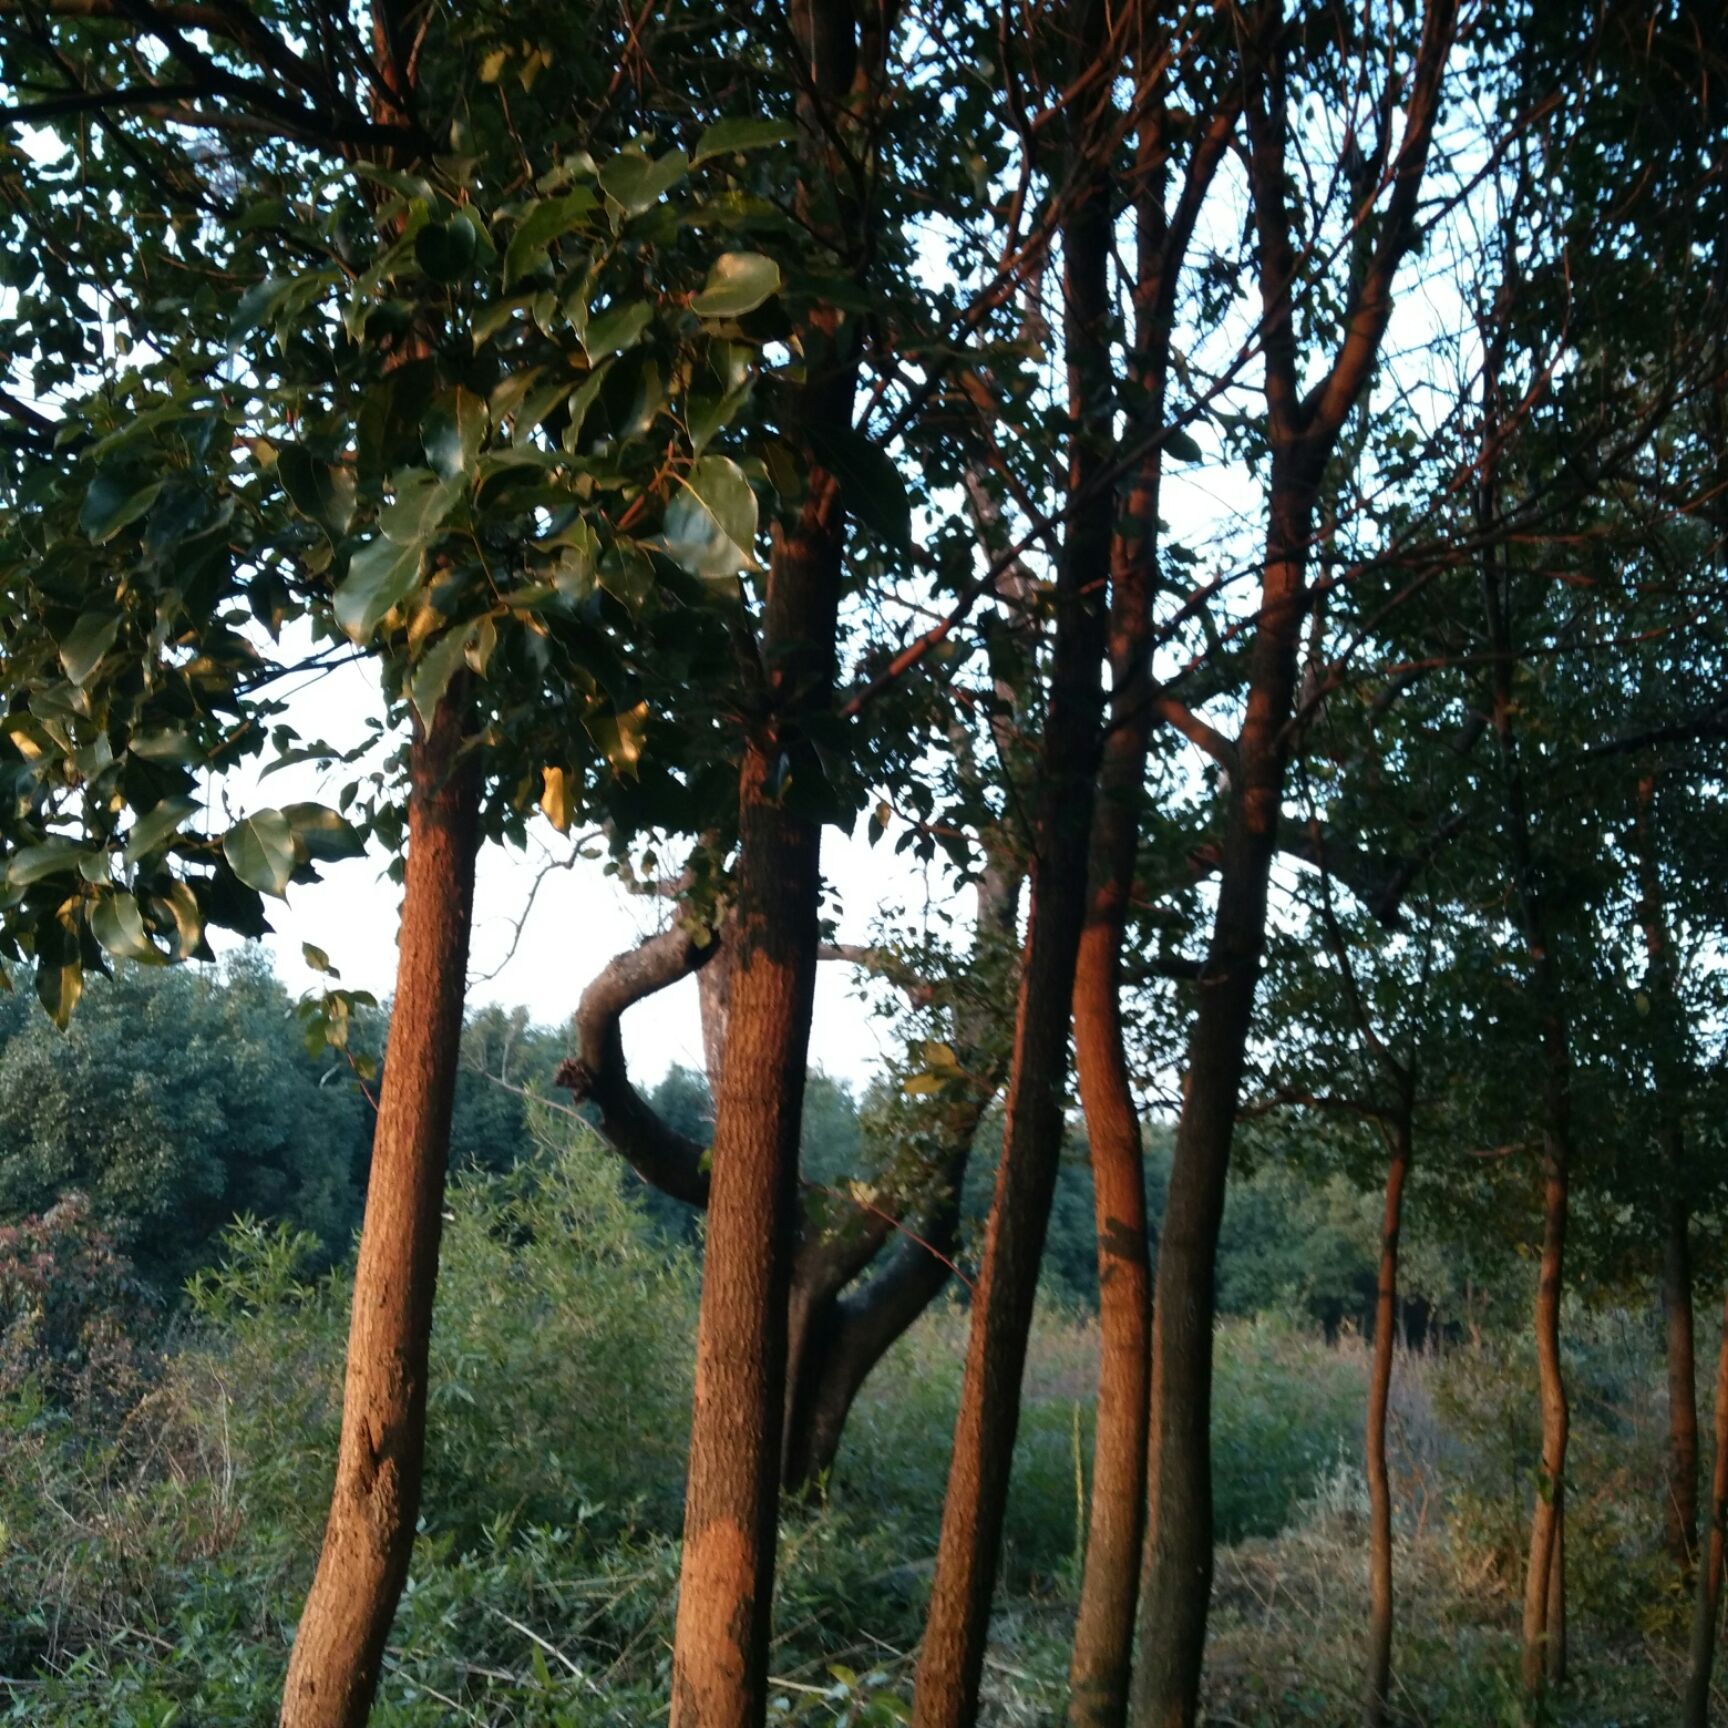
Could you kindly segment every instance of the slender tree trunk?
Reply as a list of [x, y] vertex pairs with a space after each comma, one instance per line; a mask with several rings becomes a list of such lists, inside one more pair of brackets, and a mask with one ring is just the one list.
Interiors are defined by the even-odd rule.
[[[1115, 497], [1100, 481], [1108, 458], [1111, 413], [1108, 272], [1111, 224], [1108, 146], [1110, 83], [1106, 78], [1074, 119], [1069, 161], [1077, 192], [1064, 231], [1065, 340], [1069, 366], [1069, 497], [1076, 501], [1058, 568], [1050, 703], [1042, 746], [1026, 964], [1022, 972], [1002, 1152], [976, 1299], [929, 1610], [917, 1671], [913, 1721], [917, 1728], [971, 1728], [976, 1712], [1015, 1436], [1026, 1345], [1063, 1134], [1070, 1007], [1086, 900], [1086, 866], [1098, 742], [1099, 670], [1105, 643], [1103, 590], [1108, 574]], [[1085, 67], [1104, 48], [1103, 0], [1075, 0], [1068, 13], [1076, 66]]]
[[1367, 1678], [1363, 1716], [1365, 1728], [1380, 1728], [1385, 1721], [1391, 1683], [1394, 1604], [1392, 1504], [1387, 1454], [1387, 1425], [1399, 1310], [1398, 1276], [1403, 1196], [1411, 1161], [1412, 1135], [1409, 1114], [1405, 1111], [1393, 1126], [1392, 1154], [1386, 1180], [1365, 1447], [1370, 1502], [1370, 1597]]
[[1682, 1728], [1707, 1728], [1710, 1719], [1711, 1681], [1721, 1609], [1721, 1589], [1724, 1570], [1725, 1544], [1728, 1540], [1728, 1303], [1725, 1303], [1714, 1402], [1714, 1458], [1707, 1527], [1701, 1548], [1695, 1588], [1694, 1615]]
[[1638, 913], [1644, 938], [1655, 1113], [1665, 1182], [1661, 1291], [1665, 1328], [1668, 1399], [1668, 1445], [1665, 1522], [1669, 1554], [1683, 1577], [1690, 1577], [1697, 1539], [1698, 1451], [1690, 1218], [1682, 1111], [1689, 1063], [1686, 1032], [1676, 998], [1672, 949], [1667, 930], [1656, 831], [1657, 774], [1654, 766], [1639, 775], [1634, 840], [1639, 889]]
[[[1696, 1559], [1699, 1471], [1694, 1326], [1689, 1214], [1683, 1198], [1675, 1194], [1667, 1204], [1662, 1276], [1668, 1396], [1668, 1436], [1666, 1529], [1669, 1554], [1684, 1576], [1689, 1576]], [[1670, 1167], [1678, 1164], [1677, 1149], [1670, 1149]]]
[[353, 1728], [367, 1719], [391, 1622], [406, 1578], [418, 1514], [426, 1433], [427, 1361], [463, 1009], [477, 839], [478, 769], [471, 751], [464, 755], [463, 704], [452, 694], [440, 704], [427, 730], [416, 721], [410, 756], [407, 859], [396, 984], [355, 1280], [336, 1483], [316, 1575], [297, 1629], [280, 1716], [285, 1728]]
[[1271, 538], [1252, 657], [1249, 706], [1238, 749], [1240, 770], [1227, 822], [1218, 903], [1208, 958], [1202, 974], [1159, 1251], [1154, 1293], [1148, 1527], [1140, 1610], [1141, 1654], [1133, 1685], [1133, 1720], [1144, 1728], [1190, 1728], [1196, 1718], [1213, 1564], [1210, 1410], [1216, 1252], [1235, 1116], [1264, 942], [1267, 888], [1275, 849], [1284, 766], [1284, 733], [1292, 708], [1304, 595], [1304, 569], [1315, 499], [1315, 480], [1278, 460], [1274, 471]]

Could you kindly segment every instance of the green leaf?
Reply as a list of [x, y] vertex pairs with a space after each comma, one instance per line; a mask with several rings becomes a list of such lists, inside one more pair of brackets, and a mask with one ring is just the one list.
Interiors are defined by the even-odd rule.
[[455, 672], [462, 663], [472, 627], [459, 625], [446, 631], [423, 650], [410, 675], [409, 688], [410, 698], [423, 723], [430, 726], [435, 711]]
[[479, 235], [473, 220], [460, 211], [447, 222], [428, 222], [415, 236], [415, 255], [421, 267], [432, 280], [455, 284], [468, 274], [477, 255]]
[[365, 850], [364, 838], [358, 830], [335, 811], [315, 802], [301, 802], [284, 806], [280, 813], [292, 832], [298, 858], [325, 862], [334, 862], [362, 856]]
[[121, 614], [115, 611], [92, 610], [81, 615], [60, 644], [60, 660], [68, 678], [73, 684], [81, 687], [89, 680], [116, 639], [122, 620]]
[[410, 469], [396, 475], [393, 480], [395, 495], [393, 502], [380, 511], [379, 524], [385, 536], [399, 546], [420, 547], [436, 532], [466, 488], [460, 477], [440, 477], [428, 470]]
[[903, 480], [891, 458], [868, 438], [848, 427], [810, 427], [808, 436], [817, 461], [839, 482], [843, 505], [861, 525], [895, 550], [907, 551], [911, 544], [910, 504]]
[[583, 339], [584, 347], [591, 363], [630, 348], [639, 341], [651, 322], [654, 314], [653, 304], [646, 302], [634, 302], [619, 306], [614, 306], [592, 320]]
[[173, 795], [163, 799], [135, 821], [128, 837], [124, 857], [128, 865], [147, 855], [163, 848], [199, 806], [196, 799], [183, 795]]
[[550, 244], [579, 225], [584, 217], [598, 208], [598, 200], [590, 188], [581, 185], [560, 196], [536, 201], [528, 206], [520, 218], [505, 253], [504, 285], [508, 289], [524, 276], [532, 274], [548, 259]]
[[52, 876], [77, 873], [86, 854], [70, 840], [57, 838], [19, 849], [8, 860], [6, 874], [8, 884], [15, 887], [27, 887]]
[[705, 456], [691, 465], [679, 492], [666, 508], [661, 541], [669, 555], [685, 569], [698, 576], [718, 578], [731, 576], [754, 564], [754, 545], [758, 522], [758, 504], [752, 488], [738, 465], [726, 457]]
[[1163, 436], [1162, 447], [1165, 453], [1181, 461], [1196, 462], [1203, 460], [1204, 452], [1194, 438], [1181, 428], [1174, 427], [1167, 430]]
[[718, 155], [741, 153], [790, 140], [795, 134], [793, 128], [785, 122], [762, 118], [736, 118], [718, 121], [705, 129], [690, 160], [691, 167]]
[[256, 812], [231, 829], [223, 841], [223, 852], [236, 877], [246, 885], [272, 897], [282, 898], [298, 864], [294, 832], [286, 815], [281, 810], [265, 809]]
[[339, 980], [340, 974], [331, 962], [328, 953], [320, 947], [309, 942], [303, 942], [302, 947], [304, 962], [310, 969]]
[[147, 936], [139, 907], [131, 894], [122, 890], [116, 890], [99, 898], [90, 914], [90, 927], [96, 938], [107, 951], [119, 958], [136, 960], [148, 964], [163, 964], [165, 958]]
[[648, 210], [688, 172], [689, 163], [682, 150], [675, 148], [656, 160], [635, 152], [619, 154], [598, 170], [599, 184], [606, 195], [629, 215], [639, 215]]
[[588, 414], [614, 362], [611, 358], [601, 362], [572, 394], [567, 407], [568, 420], [561, 438], [562, 447], [569, 452], [575, 451]]
[[131, 477], [112, 470], [99, 472], [89, 487], [80, 515], [80, 527], [94, 544], [103, 544], [146, 513], [154, 503], [162, 488], [160, 481], [138, 485]]
[[356, 486], [354, 474], [348, 466], [327, 464], [314, 458], [300, 445], [288, 444], [277, 452], [277, 470], [285, 491], [297, 511], [320, 525], [333, 543], [346, 533], [353, 519]]
[[714, 260], [703, 289], [691, 299], [691, 309], [702, 317], [735, 318], [754, 310], [778, 292], [783, 282], [779, 266], [773, 259], [756, 252], [726, 252]]
[[456, 479], [471, 468], [487, 431], [488, 411], [484, 400], [463, 388], [459, 387], [440, 396], [422, 422], [423, 447], [431, 467], [447, 481]]
[[348, 574], [334, 593], [334, 612], [339, 625], [353, 642], [368, 642], [382, 620], [414, 591], [420, 579], [421, 550], [417, 545], [401, 546], [382, 536], [358, 551], [350, 561]]

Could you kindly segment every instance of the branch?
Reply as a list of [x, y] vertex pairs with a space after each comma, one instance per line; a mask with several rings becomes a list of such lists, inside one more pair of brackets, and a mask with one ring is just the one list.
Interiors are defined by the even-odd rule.
[[716, 951], [715, 941], [699, 947], [687, 932], [674, 926], [615, 957], [583, 993], [574, 1022], [576, 1053], [559, 1066], [554, 1083], [570, 1090], [576, 1102], [591, 1101], [600, 1111], [599, 1131], [647, 1182], [671, 1196], [699, 1208], [707, 1205], [709, 1186], [705, 1147], [670, 1128], [636, 1091], [628, 1077], [619, 1021], [628, 1008], [699, 970]]

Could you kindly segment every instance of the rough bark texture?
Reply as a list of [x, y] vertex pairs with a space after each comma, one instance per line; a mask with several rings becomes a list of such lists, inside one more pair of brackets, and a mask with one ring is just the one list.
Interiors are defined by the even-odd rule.
[[1686, 1194], [1685, 1138], [1680, 1106], [1687, 1093], [1687, 1068], [1664, 905], [1656, 832], [1656, 774], [1651, 770], [1638, 778], [1634, 841], [1639, 887], [1638, 912], [1646, 953], [1645, 991], [1648, 999], [1657, 1128], [1664, 1178], [1661, 1295], [1664, 1314], [1668, 1400], [1668, 1434], [1665, 1524], [1669, 1554], [1684, 1578], [1690, 1575], [1697, 1543], [1698, 1451], [1690, 1217]]
[[1711, 1683], [1721, 1605], [1721, 1593], [1728, 1528], [1728, 1302], [1725, 1302], [1715, 1390], [1714, 1421], [1715, 1454], [1708, 1512], [1708, 1524], [1700, 1554], [1695, 1591], [1688, 1678], [1681, 1728], [1709, 1728]]
[[418, 1512], [424, 1452], [428, 1354], [453, 1096], [461, 1032], [476, 850], [478, 773], [471, 754], [464, 760], [461, 700], [447, 696], [424, 733], [417, 724], [411, 747], [407, 861], [390, 1041], [381, 1090], [354, 1289], [335, 1489], [315, 1578], [298, 1627], [280, 1714], [284, 1728], [353, 1728], [367, 1719], [392, 1618], [407, 1574]]
[[1210, 1413], [1215, 1256], [1235, 1114], [1264, 939], [1267, 884], [1274, 850], [1284, 767], [1282, 735], [1292, 707], [1303, 602], [1303, 572], [1314, 498], [1313, 480], [1279, 474], [1275, 465], [1273, 535], [1263, 582], [1260, 622], [1252, 652], [1251, 693], [1238, 749], [1241, 771], [1228, 818], [1218, 906], [1199, 997], [1159, 1251], [1154, 1303], [1150, 1452], [1152, 1475], [1141, 1617], [1142, 1652], [1134, 1683], [1135, 1721], [1160, 1728], [1189, 1728], [1195, 1719], [1213, 1561]]
[[1671, 1558], [1684, 1576], [1689, 1576], [1697, 1554], [1698, 1450], [1694, 1318], [1688, 1212], [1683, 1200], [1675, 1196], [1667, 1205], [1662, 1274], [1668, 1404], [1666, 1537]]
[[[1510, 575], [1503, 547], [1488, 555], [1483, 574], [1485, 614], [1491, 656], [1490, 718], [1498, 749], [1502, 797], [1502, 826], [1515, 919], [1526, 950], [1530, 998], [1537, 1018], [1540, 1039], [1543, 1219], [1533, 1325], [1538, 1360], [1541, 1453], [1525, 1583], [1521, 1636], [1521, 1683], [1531, 1700], [1563, 1679], [1566, 1659], [1563, 1518], [1569, 1419], [1560, 1337], [1572, 1135], [1570, 1039], [1547, 902], [1532, 843], [1528, 799], [1515, 722], [1513, 679], [1515, 653], [1510, 616]], [[1499, 517], [1495, 463], [1492, 455], [1485, 461], [1478, 491], [1479, 520], [1486, 531]], [[1485, 368], [1485, 448], [1493, 451], [1501, 418], [1495, 362]]]
[[[776, 528], [759, 633], [760, 679], [740, 767], [739, 847], [722, 1084], [716, 1104], [679, 1599], [674, 1639], [670, 1728], [757, 1728], [764, 1721], [778, 1513], [802, 1106], [819, 939], [820, 825], [781, 794], [784, 772], [810, 773], [807, 722], [831, 706], [843, 542], [839, 488], [810, 453], [810, 435], [850, 428], [856, 371], [852, 335], [841, 319], [819, 308], [799, 331], [807, 373], [790, 406], [791, 434], [806, 458], [807, 491], [796, 521]], [[796, 0], [790, 13], [801, 66], [800, 132], [807, 176], [814, 182], [827, 164], [827, 126], [852, 89], [859, 60], [853, 9], [839, 0]]]
[[[1069, 496], [1076, 501], [1058, 567], [1050, 703], [1040, 756], [1027, 953], [1019, 992], [1002, 1153], [976, 1299], [929, 1611], [917, 1669], [913, 1720], [917, 1728], [968, 1728], [975, 1718], [1014, 1442], [1025, 1349], [1062, 1138], [1070, 1004], [1085, 904], [1086, 864], [1098, 739], [1099, 678], [1114, 498], [1100, 482], [1110, 443], [1108, 260], [1111, 216], [1106, 157], [1091, 154], [1105, 133], [1110, 82], [1102, 79], [1075, 128], [1069, 167], [1079, 170], [1064, 234], [1064, 295], [1070, 419]], [[1105, 18], [1103, 0], [1079, 0], [1068, 11], [1077, 66], [1089, 66], [1103, 45]]]
[[1370, 1597], [1366, 1684], [1363, 1714], [1364, 1728], [1380, 1728], [1386, 1718], [1391, 1681], [1394, 1604], [1391, 1491], [1387, 1455], [1387, 1422], [1398, 1325], [1398, 1272], [1403, 1194], [1410, 1167], [1412, 1136], [1408, 1115], [1394, 1125], [1392, 1151], [1386, 1179], [1365, 1446], [1366, 1470], [1370, 1500]]
[[1259, 12], [1242, 46], [1251, 197], [1258, 240], [1267, 415], [1272, 453], [1267, 548], [1248, 667], [1247, 705], [1231, 780], [1213, 932], [1199, 987], [1155, 1280], [1147, 1538], [1140, 1610], [1141, 1652], [1131, 1692], [1136, 1728], [1192, 1728], [1197, 1715], [1213, 1562], [1210, 1414], [1215, 1258], [1239, 1091], [1265, 934], [1267, 884], [1275, 852], [1302, 621], [1307, 608], [1305, 575], [1320, 480], [1341, 428], [1367, 382], [1390, 316], [1393, 280], [1409, 245], [1457, 12], [1452, 0], [1429, 0], [1410, 87], [1402, 139], [1393, 157], [1388, 126], [1376, 147], [1391, 188], [1379, 237], [1357, 258], [1339, 348], [1325, 376], [1306, 393], [1300, 387], [1292, 295], [1299, 265], [1285, 163], [1289, 120], [1284, 63], [1289, 47], [1280, 5]]
[[[1072, 1728], [1121, 1728], [1126, 1719], [1145, 1512], [1146, 1455], [1151, 1353], [1151, 1282], [1140, 1124], [1134, 1103], [1121, 1017], [1122, 957], [1138, 847], [1137, 813], [1153, 724], [1162, 716], [1150, 663], [1163, 453], [1155, 445], [1126, 488], [1112, 547], [1108, 654], [1112, 680], [1109, 718], [1101, 753], [1089, 859], [1088, 909], [1077, 963], [1073, 1012], [1076, 1061], [1093, 1171], [1100, 1298], [1100, 1360], [1087, 1540], [1071, 1664], [1068, 1720]], [[1135, 167], [1137, 248], [1133, 369], [1137, 389], [1133, 436], [1145, 438], [1163, 425], [1176, 285], [1195, 220], [1235, 121], [1236, 109], [1227, 103], [1198, 137], [1171, 217], [1165, 212], [1169, 146], [1165, 131], [1166, 36], [1156, 5], [1136, 7], [1135, 64], [1142, 84]]]

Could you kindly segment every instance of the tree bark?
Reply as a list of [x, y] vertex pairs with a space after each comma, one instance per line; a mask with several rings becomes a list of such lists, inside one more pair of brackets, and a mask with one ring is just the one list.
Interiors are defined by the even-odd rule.
[[782, 534], [771, 565], [763, 634], [774, 709], [748, 738], [740, 778], [740, 853], [724, 1074], [713, 1139], [681, 1581], [674, 1650], [671, 1728], [750, 1728], [764, 1718], [802, 1104], [819, 937], [820, 825], [786, 807], [774, 790], [783, 756], [798, 746], [797, 719], [824, 701], [831, 682], [839, 583], [838, 507], [832, 482], [818, 471], [798, 527]]
[[1363, 1713], [1364, 1728], [1380, 1728], [1385, 1721], [1391, 1683], [1394, 1604], [1392, 1507], [1387, 1454], [1387, 1427], [1398, 1318], [1398, 1272], [1403, 1196], [1412, 1154], [1411, 1122], [1406, 1111], [1392, 1127], [1392, 1153], [1386, 1179], [1365, 1449], [1370, 1505], [1370, 1599], [1367, 1680]]
[[1131, 1696], [1136, 1728], [1192, 1728], [1197, 1716], [1213, 1563], [1210, 1409], [1216, 1251], [1245, 1052], [1264, 945], [1267, 891], [1280, 814], [1302, 621], [1307, 611], [1306, 571], [1320, 481], [1341, 429], [1367, 383], [1390, 317], [1393, 281], [1415, 231], [1415, 217], [1458, 11], [1453, 0], [1428, 0], [1409, 90], [1402, 140], [1392, 154], [1389, 116], [1375, 149], [1390, 188], [1378, 237], [1357, 249], [1340, 343], [1326, 374], [1308, 391], [1301, 387], [1292, 299], [1299, 268], [1286, 168], [1288, 39], [1280, 3], [1257, 12], [1242, 41], [1249, 180], [1256, 231], [1271, 468], [1267, 548], [1248, 664], [1248, 697], [1230, 784], [1214, 926], [1201, 977], [1155, 1279], [1147, 1537], [1140, 1609], [1141, 1653]]
[[1696, 1559], [1698, 1502], [1698, 1448], [1694, 1322], [1688, 1211], [1683, 1199], [1675, 1195], [1667, 1203], [1662, 1275], [1668, 1397], [1668, 1428], [1666, 1534], [1670, 1557], [1683, 1576], [1689, 1576]]
[[472, 751], [464, 752], [463, 705], [455, 694], [441, 702], [428, 729], [416, 722], [410, 755], [407, 859], [396, 984], [355, 1280], [336, 1483], [317, 1571], [296, 1634], [281, 1711], [283, 1728], [354, 1728], [367, 1718], [414, 1541], [424, 1459], [428, 1353], [455, 1080], [461, 1033], [477, 839], [479, 773]]
[[1716, 1381], [1714, 1413], [1714, 1458], [1707, 1527], [1699, 1558], [1682, 1728], [1708, 1728], [1710, 1718], [1711, 1684], [1720, 1615], [1725, 1546], [1728, 1541], [1728, 1302], [1725, 1302]]
[[1273, 529], [1253, 650], [1249, 707], [1238, 748], [1240, 774], [1228, 817], [1218, 906], [1193, 1030], [1154, 1287], [1148, 1532], [1141, 1606], [1142, 1652], [1134, 1683], [1134, 1720], [1151, 1728], [1191, 1728], [1197, 1708], [1213, 1559], [1210, 1416], [1215, 1257], [1235, 1115], [1265, 934], [1266, 897], [1285, 768], [1283, 737], [1294, 695], [1306, 552], [1315, 494], [1313, 479], [1275, 462]]
[[[775, 527], [740, 775], [739, 846], [721, 1090], [716, 1102], [679, 1598], [673, 1647], [670, 1728], [758, 1728], [765, 1721], [772, 1594], [776, 1549], [803, 1096], [820, 932], [820, 824], [783, 793], [784, 776], [818, 776], [807, 725], [831, 708], [844, 535], [840, 487], [814, 457], [815, 436], [850, 431], [857, 369], [853, 328], [830, 308], [817, 307], [799, 328], [806, 377], [789, 402], [788, 431], [805, 464], [806, 490], [796, 520]], [[798, 108], [807, 202], [827, 179], [830, 129], [859, 69], [857, 20], [842, 0], [793, 0], [792, 35], [800, 61]], [[878, 42], [866, 79], [878, 73], [886, 44]], [[843, 251], [856, 248], [856, 232], [832, 236]]]
[[[1019, 990], [1003, 1147], [976, 1298], [931, 1597], [916, 1677], [914, 1728], [969, 1728], [975, 1719], [1014, 1443], [1026, 1346], [1063, 1134], [1070, 1005], [1085, 905], [1086, 866], [1098, 742], [1099, 680], [1114, 498], [1102, 479], [1110, 445], [1111, 409], [1108, 272], [1111, 231], [1109, 160], [1111, 79], [1101, 79], [1074, 120], [1068, 159], [1074, 202], [1064, 226], [1064, 324], [1069, 373], [1069, 497], [1076, 501], [1058, 563], [1049, 707], [1040, 755], [1027, 952]], [[1075, 0], [1068, 13], [1076, 68], [1088, 67], [1104, 48], [1106, 23], [1103, 0]]]
[[1693, 1295], [1682, 1104], [1687, 1094], [1685, 1032], [1676, 997], [1672, 950], [1666, 923], [1656, 831], [1657, 774], [1654, 767], [1639, 776], [1634, 837], [1639, 892], [1638, 913], [1644, 939], [1655, 1113], [1664, 1177], [1661, 1295], [1664, 1315], [1668, 1398], [1668, 1442], [1665, 1523], [1669, 1554], [1684, 1579], [1690, 1576], [1697, 1542], [1698, 1450]]

